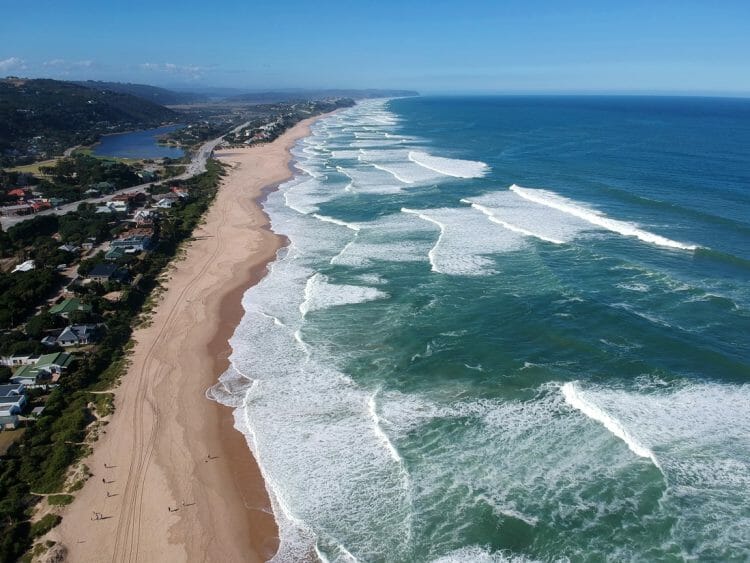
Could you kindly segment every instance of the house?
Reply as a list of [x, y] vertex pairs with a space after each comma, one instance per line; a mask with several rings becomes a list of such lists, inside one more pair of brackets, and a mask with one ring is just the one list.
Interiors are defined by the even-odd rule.
[[140, 227], [124, 232], [116, 239], [110, 243], [110, 248], [115, 248], [134, 249], [138, 251], [142, 251], [147, 250], [151, 246], [154, 230], [148, 227]]
[[87, 276], [87, 278], [93, 281], [103, 283], [111, 281], [117, 281], [124, 282], [127, 278], [127, 273], [114, 264], [109, 264], [99, 263], [94, 266]]
[[115, 247], [109, 249], [105, 254], [105, 260], [110, 261], [116, 261], [124, 256], [125, 256], [126, 250], [121, 247]]
[[27, 401], [25, 393], [25, 386], [22, 384], [11, 384], [9, 385], [0, 385], [0, 428], [16, 428], [18, 421], [18, 416], [22, 411]]
[[157, 202], [155, 207], [164, 208], [171, 208], [175, 203], [181, 199], [181, 197], [175, 193], [170, 192], [166, 193], [155, 194], [151, 197]]
[[76, 359], [71, 355], [63, 352], [42, 355], [36, 363], [32, 365], [25, 365], [18, 369], [10, 378], [11, 382], [16, 383], [21, 383], [28, 386], [35, 385], [41, 385], [56, 382], [59, 378]]
[[0, 416], [7, 416], [20, 413], [26, 403], [25, 387], [24, 384], [7, 384], [3, 385], [0, 385]]
[[15, 367], [25, 365], [33, 364], [37, 362], [39, 358], [39, 355], [26, 354], [24, 355], [4, 356], [0, 357], [0, 365], [11, 367]]
[[126, 199], [113, 199], [105, 204], [114, 212], [119, 213], [128, 213], [130, 210], [130, 201]]
[[133, 219], [137, 226], [151, 226], [154, 222], [157, 217], [157, 213], [153, 211], [145, 209], [141, 209], [135, 213]]
[[12, 273], [21, 272], [25, 272], [30, 271], [35, 269], [35, 264], [34, 260], [28, 260], [16, 266], [12, 271]]
[[78, 325], [71, 325], [65, 328], [57, 334], [48, 336], [42, 339], [42, 343], [46, 345], [59, 345], [65, 347], [86, 345], [94, 342], [97, 338], [99, 331], [98, 325], [94, 324], [82, 324]]
[[53, 315], [58, 315], [64, 318], [68, 318], [69, 314], [75, 311], [91, 312], [92, 308], [90, 304], [83, 303], [79, 298], [72, 297], [66, 299], [50, 308], [49, 313]]
[[12, 197], [16, 197], [20, 200], [25, 200], [29, 194], [29, 190], [21, 188], [16, 188], [7, 192], [7, 196]]
[[111, 200], [114, 201], [126, 202], [129, 204], [134, 205], [139, 203], [143, 203], [146, 199], [145, 194], [141, 192], [137, 192], [127, 192], [115, 195]]
[[64, 244], [60, 246], [57, 249], [74, 254], [79, 253], [77, 252], [81, 249], [80, 248], [74, 245], [68, 244]]
[[102, 181], [104, 182], [99, 182], [91, 185], [89, 189], [96, 191], [98, 193], [110, 193], [115, 190], [115, 186], [112, 182]]
[[189, 196], [189, 190], [186, 188], [178, 186], [173, 186], [171, 189], [172, 193], [176, 195], [181, 198], [188, 198]]

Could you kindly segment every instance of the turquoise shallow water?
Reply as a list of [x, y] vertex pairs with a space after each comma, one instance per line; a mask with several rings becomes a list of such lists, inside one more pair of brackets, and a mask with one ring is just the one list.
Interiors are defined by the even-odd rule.
[[295, 560], [312, 549], [329, 561], [662, 560], [745, 560], [750, 552], [750, 386], [750, 289], [750, 101], [676, 98], [508, 98], [417, 98], [367, 102], [323, 120], [294, 150], [300, 174], [269, 197], [266, 205], [275, 230], [291, 238], [266, 278], [244, 296], [245, 317], [233, 337], [232, 367], [211, 393], [230, 406], [264, 470], [283, 535], [278, 561]]

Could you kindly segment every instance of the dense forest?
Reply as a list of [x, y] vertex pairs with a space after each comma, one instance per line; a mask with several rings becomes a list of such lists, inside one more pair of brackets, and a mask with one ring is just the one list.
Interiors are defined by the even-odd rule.
[[77, 81], [72, 83], [85, 87], [100, 90], [107, 90], [120, 93], [128, 94], [162, 105], [175, 105], [205, 102], [210, 98], [206, 95], [187, 92], [177, 92], [170, 90], [148, 85], [127, 83], [96, 81], [90, 81]]
[[45, 79], [30, 80], [9, 78], [0, 80], [0, 166], [33, 161], [62, 153], [65, 149], [75, 145], [92, 143], [103, 133], [155, 126], [175, 119], [177, 115], [174, 111], [157, 104], [129, 94], [90, 88], [71, 83]]

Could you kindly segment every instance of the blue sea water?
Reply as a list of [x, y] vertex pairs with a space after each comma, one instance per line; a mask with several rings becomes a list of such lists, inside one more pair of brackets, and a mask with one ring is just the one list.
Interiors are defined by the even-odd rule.
[[273, 229], [290, 239], [267, 276], [244, 296], [245, 315], [232, 340], [232, 366], [210, 394], [235, 408], [235, 418], [261, 465], [281, 529], [280, 561], [296, 561], [314, 552], [325, 561], [614, 561], [747, 560], [750, 554], [750, 110], [749, 100], [627, 97], [541, 97], [421, 98], [367, 101], [318, 122], [294, 150], [299, 174], [267, 198]]
[[156, 128], [103, 136], [98, 144], [94, 147], [93, 155], [122, 158], [144, 159], [149, 158], [154, 159], [167, 157], [172, 158], [181, 158], [185, 152], [177, 146], [159, 145], [159, 137], [183, 127], [182, 125], [168, 125]]

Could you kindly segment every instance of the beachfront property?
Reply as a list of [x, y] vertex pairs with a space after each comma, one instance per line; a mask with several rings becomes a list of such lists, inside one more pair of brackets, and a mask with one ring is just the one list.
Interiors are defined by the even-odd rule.
[[112, 281], [118, 281], [122, 283], [126, 281], [128, 277], [128, 273], [116, 265], [112, 264], [99, 263], [93, 267], [86, 277], [93, 282], [106, 283]]
[[79, 324], [77, 325], [71, 325], [48, 335], [42, 338], [41, 342], [48, 346], [59, 345], [63, 347], [67, 347], [87, 345], [93, 343], [98, 339], [99, 333], [99, 325], [95, 324]]
[[27, 386], [32, 386], [43, 385], [49, 383], [55, 383], [59, 378], [72, 364], [76, 360], [73, 356], [64, 352], [58, 352], [40, 356], [35, 364], [22, 366], [11, 376], [10, 381], [17, 384], [23, 384]]
[[110, 244], [111, 249], [117, 248], [132, 249], [139, 251], [147, 250], [151, 246], [154, 235], [154, 230], [149, 227], [137, 227], [121, 234], [117, 239], [113, 240]]
[[91, 312], [92, 308], [90, 304], [83, 303], [78, 297], [72, 297], [66, 299], [50, 308], [49, 313], [53, 315], [57, 315], [67, 319], [72, 312], [76, 311]]
[[25, 385], [22, 383], [12, 384], [0, 385], [0, 428], [16, 428], [18, 421], [18, 416], [22, 411], [27, 402], [25, 391]]

